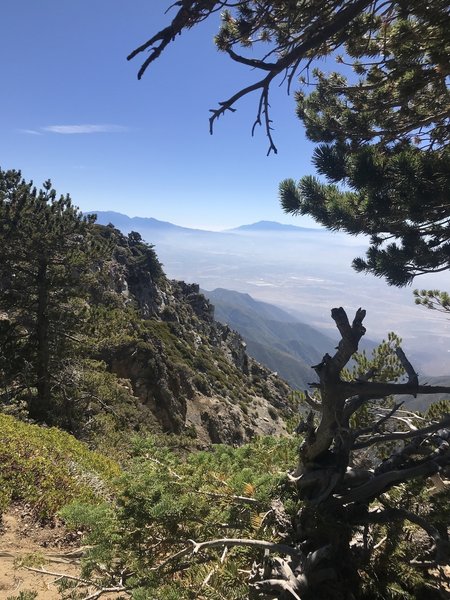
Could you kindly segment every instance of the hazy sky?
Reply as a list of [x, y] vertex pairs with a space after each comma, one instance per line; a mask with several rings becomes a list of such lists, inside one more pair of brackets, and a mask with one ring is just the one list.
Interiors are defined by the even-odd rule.
[[280, 210], [277, 195], [278, 182], [285, 177], [297, 177], [312, 171], [310, 165], [311, 145], [305, 140], [300, 123], [296, 118], [294, 98], [275, 86], [272, 95], [273, 114], [278, 155], [266, 157], [267, 141], [262, 130], [250, 137], [258, 98], [253, 96], [239, 104], [237, 113], [227, 115], [218, 122], [213, 137], [208, 132], [208, 110], [259, 75], [244, 66], [232, 63], [215, 49], [212, 38], [218, 26], [212, 23], [182, 35], [139, 82], [136, 76], [140, 64], [139, 58], [127, 63], [126, 55], [167, 22], [164, 11], [170, 3], [165, 0], [1, 0], [2, 33], [0, 40], [2, 89], [0, 119], [0, 167], [21, 169], [24, 176], [38, 184], [50, 177], [59, 193], [70, 193], [75, 203], [84, 210], [117, 210], [132, 216], [150, 216], [182, 225], [219, 229], [265, 219], [310, 226], [312, 221], [288, 217]]

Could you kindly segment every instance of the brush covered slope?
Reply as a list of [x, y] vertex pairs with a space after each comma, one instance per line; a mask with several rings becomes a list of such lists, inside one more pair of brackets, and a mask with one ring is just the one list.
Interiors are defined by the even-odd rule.
[[101, 454], [90, 450], [82, 443], [69, 434], [56, 428], [46, 428], [20, 421], [11, 416], [0, 413], [0, 461], [2, 465], [2, 472], [0, 476], [0, 516], [13, 503], [24, 504], [31, 508], [33, 517], [40, 520], [52, 519], [60, 508], [74, 499], [92, 504], [103, 501], [110, 496], [113, 486], [112, 482], [121, 473], [118, 464]]
[[293, 387], [302, 390], [306, 389], [311, 381], [317, 380], [312, 366], [320, 362], [324, 354], [335, 344], [334, 340], [307, 324], [300, 321], [290, 314], [276, 306], [253, 299], [250, 295], [220, 288], [205, 292], [206, 297], [214, 304], [216, 317], [220, 322], [228, 324], [242, 335], [247, 344], [247, 351], [252, 357], [275, 371]]
[[289, 415], [289, 387], [268, 370], [247, 355], [242, 338], [228, 327], [214, 321], [214, 308], [200, 292], [198, 285], [168, 280], [162, 270], [152, 248], [143, 242], [138, 234], [132, 233], [126, 237], [113, 228], [99, 228], [102, 236], [113, 240], [114, 250], [108, 269], [110, 276], [110, 289], [114, 290], [119, 310], [134, 311], [135, 317], [128, 322], [134, 330], [111, 345], [108, 338], [99, 337], [98, 358], [105, 362], [109, 371], [130, 383], [132, 393], [159, 430], [180, 434], [187, 432], [205, 442], [240, 444], [258, 434], [282, 434], [285, 430], [283, 418]]
[[[200, 446], [211, 442], [241, 444], [258, 434], [284, 434], [285, 418], [290, 415], [289, 386], [246, 354], [245, 345], [239, 335], [214, 320], [214, 309], [196, 285], [167, 280], [152, 246], [144, 242], [139, 234], [132, 232], [125, 236], [113, 227], [95, 225], [93, 217], [83, 218], [65, 197], [57, 200], [50, 187], [36, 193], [12, 171], [4, 174], [7, 190], [0, 211], [0, 240], [5, 251], [5, 260], [0, 267], [0, 352], [1, 408], [3, 412], [63, 428], [105, 450], [107, 443], [117, 446], [120, 437], [126, 438], [130, 432], [187, 434], [196, 439]], [[20, 229], [9, 226], [19, 218], [24, 226]]]

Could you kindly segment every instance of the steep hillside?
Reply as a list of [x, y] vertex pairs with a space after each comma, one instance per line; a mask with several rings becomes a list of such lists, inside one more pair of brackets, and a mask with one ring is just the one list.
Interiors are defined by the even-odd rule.
[[207, 299], [200, 293], [198, 285], [169, 281], [161, 271], [154, 276], [143, 260], [149, 250], [135, 233], [127, 237], [110, 228], [103, 228], [102, 236], [113, 237], [116, 246], [110, 270], [113, 274], [111, 284], [117, 296], [123, 298], [124, 304], [134, 305], [138, 312], [139, 335], [110, 347], [106, 344], [97, 349], [99, 356], [117, 376], [130, 381], [133, 394], [162, 430], [179, 434], [187, 432], [205, 441], [241, 443], [256, 434], [267, 433], [281, 433], [285, 429], [280, 415], [289, 413], [288, 402], [289, 388], [273, 374], [248, 356], [242, 338], [228, 327], [215, 321], [213, 308]]
[[[58, 239], [53, 236], [52, 275], [43, 280], [39, 273], [39, 255], [24, 243], [19, 267], [29, 274], [30, 288], [17, 286], [14, 277], [16, 259], [11, 248], [9, 272], [5, 268], [2, 283], [9, 305], [0, 317], [1, 378], [2, 384], [0, 399], [2, 411], [63, 428], [105, 450], [129, 437], [130, 431], [184, 434], [196, 439], [199, 446], [209, 442], [240, 444], [259, 434], [280, 434], [285, 432], [284, 418], [290, 415], [288, 385], [247, 355], [242, 338], [228, 327], [215, 321], [211, 304], [200, 292], [198, 285], [168, 280], [152, 247], [144, 242], [138, 233], [123, 234], [113, 227], [96, 225], [90, 220], [83, 223], [76, 214], [65, 211], [64, 216], [69, 224], [74, 221], [78, 229], [71, 244], [57, 246]], [[39, 307], [42, 296], [48, 304], [47, 317]], [[41, 410], [45, 390], [46, 411]], [[26, 309], [27, 301], [32, 309], [31, 316]], [[29, 226], [33, 232], [33, 221], [30, 217]], [[66, 252], [71, 252], [69, 267]], [[50, 252], [44, 245], [41, 252]]]
[[311, 366], [320, 362], [324, 354], [333, 347], [333, 340], [312, 327], [295, 319], [292, 315], [273, 305], [255, 300], [249, 295], [219, 288], [210, 292], [203, 292], [214, 305], [216, 318], [239, 332], [247, 344], [247, 350], [250, 355], [276, 372], [294, 387], [300, 389], [308, 388], [308, 383], [315, 380], [315, 374]]
[[98, 502], [108, 496], [113, 479], [119, 475], [120, 470], [118, 465], [103, 455], [91, 451], [82, 443], [67, 433], [55, 428], [46, 428], [22, 422], [10, 416], [0, 413], [0, 460], [2, 467], [0, 478], [0, 525], [2, 512], [12, 504], [23, 503], [31, 508], [36, 518], [43, 520], [52, 518], [61, 507], [75, 498], [88, 502]]

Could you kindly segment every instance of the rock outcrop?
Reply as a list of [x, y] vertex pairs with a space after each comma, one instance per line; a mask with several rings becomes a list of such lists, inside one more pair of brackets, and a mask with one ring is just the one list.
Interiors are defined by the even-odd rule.
[[110, 371], [122, 379], [129, 380], [132, 392], [142, 406], [153, 415], [154, 422], [161, 431], [179, 434], [185, 433], [198, 439], [200, 445], [211, 442], [218, 443], [241, 444], [256, 435], [286, 433], [285, 420], [291, 413], [289, 403], [290, 388], [274, 374], [249, 357], [245, 350], [245, 344], [239, 334], [214, 320], [214, 306], [200, 293], [198, 285], [168, 280], [162, 271], [152, 247], [143, 243], [138, 234], [131, 234], [127, 237], [112, 228], [103, 228], [103, 232], [115, 240], [114, 256], [109, 267], [110, 287], [124, 306], [134, 305], [142, 320], [140, 335], [100, 356], [107, 364]]

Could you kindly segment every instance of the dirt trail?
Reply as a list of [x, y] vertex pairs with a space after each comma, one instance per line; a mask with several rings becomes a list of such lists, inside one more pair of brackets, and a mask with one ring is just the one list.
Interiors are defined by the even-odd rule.
[[[24, 565], [35, 568], [76, 577], [80, 577], [79, 551], [80, 541], [76, 535], [68, 533], [60, 523], [50, 527], [43, 527], [35, 523], [26, 510], [19, 508], [13, 508], [3, 515], [0, 537], [0, 600], [6, 600], [11, 597], [16, 598], [21, 592], [32, 591], [37, 592], [36, 600], [61, 600], [61, 595], [58, 589], [56, 576], [38, 573], [28, 570]], [[121, 596], [117, 594], [101, 594], [101, 600], [116, 600]], [[84, 587], [80, 597], [87, 596], [97, 589]]]

